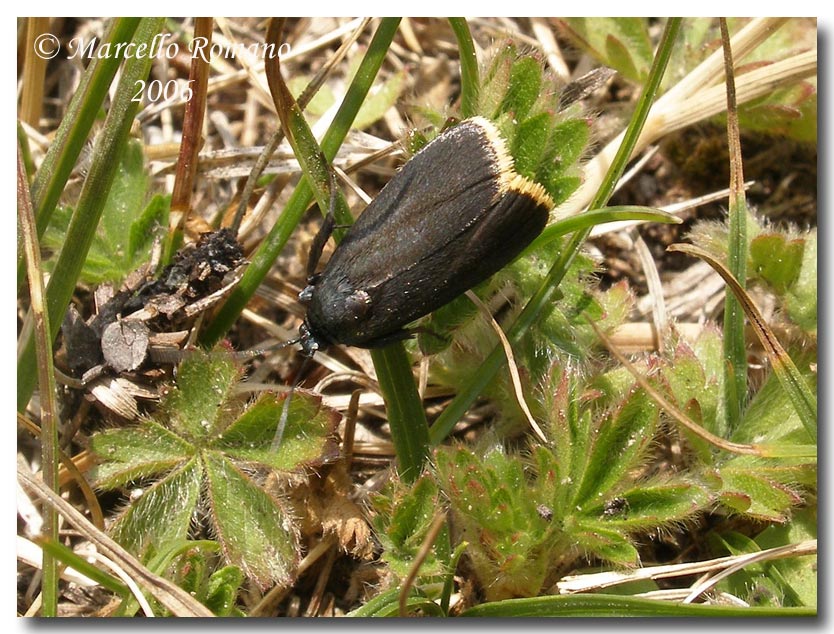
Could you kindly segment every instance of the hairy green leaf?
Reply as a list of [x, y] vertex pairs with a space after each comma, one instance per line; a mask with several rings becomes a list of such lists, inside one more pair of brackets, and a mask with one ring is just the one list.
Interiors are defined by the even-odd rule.
[[154, 421], [145, 421], [140, 426], [108, 430], [95, 435], [91, 441], [91, 449], [101, 458], [92, 475], [96, 486], [105, 489], [112, 489], [136, 480], [163, 473], [191, 458], [194, 453], [193, 446]]
[[300, 556], [297, 531], [292, 518], [283, 509], [276, 498], [271, 496], [221, 454], [207, 451], [203, 458], [206, 477], [206, 495], [211, 512], [210, 517], [216, 537], [221, 544], [225, 555], [230, 562], [239, 567], [262, 587], [267, 587], [273, 583], [285, 583], [289, 581]]
[[262, 393], [255, 403], [251, 404], [239, 418], [231, 424], [212, 446], [235, 460], [260, 463], [279, 470], [290, 471], [314, 464], [320, 464], [338, 457], [338, 447], [335, 432], [340, 419], [336, 412], [322, 406], [321, 398], [312, 396], [297, 390], [291, 400], [286, 424], [279, 447], [275, 450], [271, 445], [277, 429], [287, 394]]
[[114, 538], [133, 553], [146, 554], [150, 547], [154, 552], [158, 552], [174, 542], [186, 539], [201, 488], [199, 464], [195, 458], [152, 485], [130, 504], [119, 517], [111, 528]]

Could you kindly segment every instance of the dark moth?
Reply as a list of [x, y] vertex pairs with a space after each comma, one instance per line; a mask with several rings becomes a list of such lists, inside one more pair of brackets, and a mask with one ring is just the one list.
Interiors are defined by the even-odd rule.
[[542, 186], [514, 172], [511, 156], [495, 125], [482, 117], [465, 120], [436, 138], [410, 159], [364, 211], [345, 236], [320, 274], [313, 275], [300, 297], [307, 305], [307, 314], [300, 330], [300, 342], [308, 355], [332, 343], [371, 348], [410, 336], [404, 326], [440, 307], [487, 278], [512, 261], [543, 229], [554, 204]]

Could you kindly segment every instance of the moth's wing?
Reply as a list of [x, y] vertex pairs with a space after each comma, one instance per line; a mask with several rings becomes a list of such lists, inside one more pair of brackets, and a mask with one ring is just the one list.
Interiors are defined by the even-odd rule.
[[478, 223], [463, 233], [458, 240], [459, 247], [449, 260], [449, 266], [459, 271], [462, 279], [471, 274], [474, 279], [470, 282], [464, 279], [464, 290], [473, 286], [504, 267], [523, 251], [541, 232], [546, 225], [551, 207], [550, 202], [533, 197], [527, 192], [515, 188], [501, 194], [493, 203]]
[[436, 253], [445, 254], [466, 229], [476, 223], [488, 209], [497, 190], [496, 177], [497, 163], [485, 130], [474, 124], [463, 123], [435, 140], [414, 156], [388, 184], [364, 211], [339, 246], [327, 267], [350, 271], [350, 280], [358, 288], [374, 287], [399, 276], [407, 269]]
[[[480, 216], [479, 220], [458, 233], [455, 241], [442, 251], [430, 251], [422, 259], [400, 273], [398, 277], [388, 279], [376, 287], [374, 299], [379, 305], [385, 306], [398, 301], [401, 306], [398, 315], [404, 324], [435, 310], [500, 270], [515, 258], [543, 230], [551, 207], [545, 202], [531, 197], [525, 193], [512, 190], [499, 195]], [[405, 289], [415, 298], [406, 303], [401, 298]], [[386, 319], [375, 310], [371, 318]]]

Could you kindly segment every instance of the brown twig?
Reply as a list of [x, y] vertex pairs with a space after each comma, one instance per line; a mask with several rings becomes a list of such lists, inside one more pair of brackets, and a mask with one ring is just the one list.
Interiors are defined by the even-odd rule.
[[[190, 212], [192, 194], [197, 168], [199, 152], [203, 143], [202, 130], [206, 107], [208, 78], [210, 69], [209, 61], [201, 55], [193, 55], [189, 75], [189, 84], [192, 90], [192, 97], [186, 102], [182, 132], [182, 139], [178, 157], [175, 181], [171, 199], [171, 215], [170, 232], [176, 232], [182, 229]], [[207, 49], [211, 44], [213, 19], [197, 17], [195, 21], [194, 34], [195, 38], [207, 38]]]

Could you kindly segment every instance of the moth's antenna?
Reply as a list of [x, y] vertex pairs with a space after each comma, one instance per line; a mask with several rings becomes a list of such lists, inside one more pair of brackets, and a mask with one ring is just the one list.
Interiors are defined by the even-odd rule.
[[305, 355], [295, 380], [283, 404], [281, 414], [275, 434], [270, 449], [273, 452], [277, 452], [280, 446], [288, 418], [289, 408], [295, 389], [297, 388], [304, 376], [304, 372], [312, 356]]
[[301, 336], [287, 341], [274, 344], [265, 348], [252, 348], [248, 350], [241, 351], [236, 353], [236, 357], [241, 360], [245, 359], [249, 359], [264, 355], [270, 352], [273, 352], [302, 342]]

